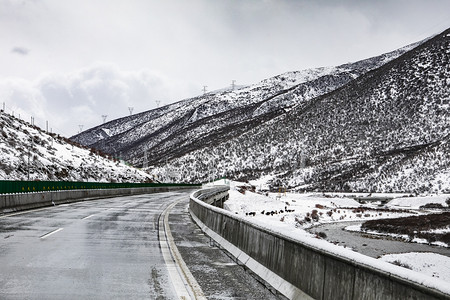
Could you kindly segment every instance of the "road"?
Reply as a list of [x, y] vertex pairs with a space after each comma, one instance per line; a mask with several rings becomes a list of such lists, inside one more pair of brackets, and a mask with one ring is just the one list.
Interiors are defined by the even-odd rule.
[[[81, 202], [0, 216], [0, 299], [176, 299], [180, 298], [163, 256], [158, 235], [160, 214], [172, 203], [182, 201], [177, 205], [170, 222], [174, 237], [194, 274], [201, 275], [197, 280], [199, 284], [211, 298], [230, 299], [245, 298], [244, 294], [255, 288], [262, 291], [254, 294], [268, 296], [264, 299], [275, 299], [270, 293], [218, 249], [210, 246], [207, 238], [200, 233], [190, 220], [186, 211], [189, 195], [189, 191], [184, 191], [113, 198]], [[222, 281], [223, 290], [213, 292], [210, 283], [214, 280]], [[204, 255], [198, 255], [205, 251], [214, 252], [210, 262], [204, 262]], [[232, 282], [233, 278], [246, 282], [224, 288], [226, 282]], [[194, 267], [205, 266], [200, 274]], [[194, 241], [187, 241], [189, 235], [198, 238]], [[208, 272], [216, 275], [212, 281], [208, 276]], [[183, 247], [186, 243], [190, 244], [190, 249]]]

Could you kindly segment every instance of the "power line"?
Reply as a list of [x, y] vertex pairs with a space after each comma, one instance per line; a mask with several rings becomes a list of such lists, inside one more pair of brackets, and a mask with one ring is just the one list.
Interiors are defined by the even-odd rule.
[[[2, 104], [3, 113], [11, 115], [13, 117], [15, 117], [14, 111], [16, 111], [16, 115], [18, 116], [18, 119], [25, 121], [29, 118], [30, 120], [30, 124], [36, 126], [37, 122], [36, 123], [36, 118], [26, 111], [24, 111], [18, 107], [14, 106], [10, 107], [4, 100]], [[42, 119], [38, 117], [38, 123], [39, 121], [43, 124], [45, 121], [47, 131], [48, 133], [48, 120]], [[59, 134], [63, 134], [64, 130], [62, 130], [54, 126], [56, 125], [54, 123], [53, 126], [55, 128], [56, 132], [59, 132]], [[53, 133], [53, 130], [51, 128], [50, 133]]]

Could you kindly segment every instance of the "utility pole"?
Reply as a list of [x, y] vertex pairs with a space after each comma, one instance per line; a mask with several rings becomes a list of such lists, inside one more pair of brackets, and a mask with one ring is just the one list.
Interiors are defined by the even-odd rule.
[[106, 121], [107, 115], [102, 115], [103, 121], [103, 125]]
[[27, 176], [27, 180], [30, 181], [30, 158], [33, 145], [34, 140], [33, 139], [32, 137], [30, 140], [30, 146], [28, 150], [28, 161]]
[[83, 129], [83, 126], [85, 125], [79, 125], [80, 130], [79, 133], [81, 133]]
[[132, 115], [134, 107], [128, 107], [130, 113], [130, 117]]
[[205, 95], [207, 90], [207, 86], [203, 86], [203, 90], [202, 90], [204, 95]]
[[232, 85], [231, 83], [232, 90], [235, 90], [235, 84], [236, 80], [232, 80]]
[[31, 151], [29, 148], [28, 155], [27, 170], [27, 179], [29, 182], [30, 178], [30, 151]]

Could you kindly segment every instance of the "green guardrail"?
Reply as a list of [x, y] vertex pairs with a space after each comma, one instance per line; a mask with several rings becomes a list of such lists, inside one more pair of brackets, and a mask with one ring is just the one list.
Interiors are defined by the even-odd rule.
[[67, 190], [94, 189], [107, 189], [130, 188], [153, 187], [172, 187], [176, 186], [191, 187], [195, 187], [199, 186], [194, 184], [172, 183], [114, 183], [92, 182], [83, 182], [61, 181], [0, 181], [0, 194], [28, 193], [37, 192], [43, 192]]

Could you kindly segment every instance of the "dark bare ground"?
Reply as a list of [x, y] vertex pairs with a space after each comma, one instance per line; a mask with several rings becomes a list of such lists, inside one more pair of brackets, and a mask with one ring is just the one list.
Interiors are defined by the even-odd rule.
[[450, 245], [450, 233], [433, 233], [428, 231], [438, 229], [444, 229], [450, 227], [450, 212], [443, 212], [441, 213], [406, 217], [390, 219], [386, 219], [370, 220], [363, 223], [361, 229], [366, 230], [370, 230], [384, 233], [405, 234], [409, 236], [410, 240], [417, 238], [426, 239], [429, 243], [436, 242], [442, 242]]

